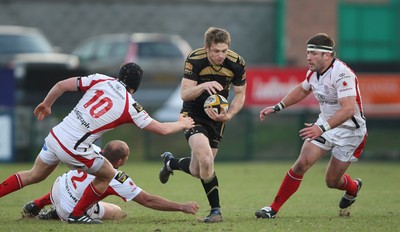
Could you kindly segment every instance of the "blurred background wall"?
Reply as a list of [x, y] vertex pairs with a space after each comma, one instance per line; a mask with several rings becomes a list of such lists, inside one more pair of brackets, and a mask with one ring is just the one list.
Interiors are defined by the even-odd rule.
[[17, 0], [15, 1], [1, 1], [0, 18], [1, 24], [7, 24], [28, 26], [40, 28], [50, 39], [57, 46], [61, 47], [64, 52], [70, 52], [82, 41], [91, 36], [109, 33], [132, 32], [155, 32], [179, 34], [195, 48], [203, 46], [203, 34], [210, 25], [227, 28], [232, 36], [232, 48], [245, 57], [249, 63], [272, 63], [275, 52], [274, 44], [276, 27], [275, 18], [276, 3], [272, 1], [167, 1], [160, 0], [136, 1], [119, 0], [113, 1], [68, 0], [59, 2], [48, 0], [41, 0], [29, 1]]
[[[139, 1], [117, 0], [112, 1], [66, 0], [61, 2], [46, 0], [0, 0], [0, 24], [26, 26], [39, 28], [62, 51], [68, 53], [82, 41], [91, 36], [109, 33], [126, 32], [158, 32], [178, 34], [188, 41], [193, 48], [203, 46], [203, 33], [210, 26], [226, 28], [232, 35], [232, 48], [246, 59], [249, 82], [259, 78], [267, 86], [263, 91], [276, 90], [275, 85], [282, 91], [272, 96], [264, 96], [256, 89], [250, 89], [246, 105], [240, 114], [228, 124], [218, 157], [222, 160], [247, 160], [292, 159], [297, 156], [301, 143], [297, 133], [304, 122], [316, 120], [317, 112], [312, 103], [275, 115], [264, 123], [258, 121], [258, 112], [261, 107], [280, 99], [292, 86], [291, 77], [296, 76], [296, 81], [302, 80], [306, 69], [305, 44], [307, 39], [318, 32], [329, 33], [336, 41], [337, 56], [351, 66], [362, 81], [361, 90], [367, 99], [366, 108], [369, 130], [369, 137], [364, 153], [365, 159], [381, 159], [400, 160], [400, 132], [400, 100], [395, 96], [400, 96], [400, 5], [398, 0], [255, 0], [175, 1], [155, 0]], [[62, 119], [70, 111], [70, 106], [56, 103], [53, 117], [39, 123], [32, 117], [33, 105], [21, 107], [17, 105], [11, 110], [3, 110], [5, 115], [11, 115], [14, 119], [13, 161], [29, 161], [35, 158], [50, 127]], [[153, 136], [131, 126], [118, 129], [113, 133], [108, 133], [102, 140], [119, 139], [126, 140], [136, 153], [134, 159], [158, 159], [159, 154], [166, 150], [171, 150], [181, 156], [187, 156], [189, 151], [183, 134], [166, 137]], [[149, 113], [153, 113], [161, 106], [146, 102], [142, 102]], [[256, 100], [259, 94], [264, 98]]]

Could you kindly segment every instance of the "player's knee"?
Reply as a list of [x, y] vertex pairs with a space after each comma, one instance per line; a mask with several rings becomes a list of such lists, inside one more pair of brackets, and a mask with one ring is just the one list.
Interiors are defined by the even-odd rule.
[[127, 217], [127, 213], [126, 213], [120, 209], [115, 211], [113, 216], [113, 220], [119, 220], [124, 218]]
[[95, 173], [93, 174], [99, 179], [97, 180], [103, 181], [109, 183], [114, 177], [116, 173], [115, 169], [111, 166], [109, 168], [108, 164], [104, 163], [102, 167]]
[[204, 180], [207, 180], [213, 177], [214, 173], [214, 169], [213, 166], [206, 166], [208, 167], [203, 167], [200, 173], [200, 178]]
[[117, 205], [113, 204], [108, 204], [106, 208], [106, 211], [102, 219], [103, 219], [119, 220], [124, 218], [128, 215]]
[[214, 175], [213, 172], [211, 175], [207, 173], [208, 174], [204, 174], [201, 178], [203, 180], [207, 181], [211, 179], [213, 179]]
[[193, 170], [195, 171], [190, 170], [190, 172], [192, 176], [198, 178], [202, 178], [200, 176], [200, 172], [197, 170]]
[[303, 175], [309, 170], [312, 165], [313, 164], [311, 164], [306, 160], [300, 160], [299, 162], [299, 160], [297, 161], [296, 162], [292, 168], [293, 172], [299, 175]]
[[326, 178], [325, 183], [326, 181], [326, 186], [329, 188], [338, 188], [338, 181], [337, 181], [334, 179]]

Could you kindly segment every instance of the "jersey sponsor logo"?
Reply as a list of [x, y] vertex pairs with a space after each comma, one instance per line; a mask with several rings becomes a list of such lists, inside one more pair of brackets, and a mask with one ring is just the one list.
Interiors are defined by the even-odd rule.
[[76, 117], [81, 124], [82, 125], [87, 128], [90, 128], [90, 123], [86, 122], [82, 115], [82, 113], [76, 108], [74, 108], [73, 112], [75, 113]]
[[348, 88], [340, 89], [339, 92], [343, 92], [352, 90], [354, 88], [349, 87]]
[[335, 81], [337, 83], [343, 80], [344, 78], [345, 77], [341, 77]]
[[192, 70], [193, 70], [193, 65], [191, 63], [187, 62], [185, 64], [185, 69]]
[[316, 94], [316, 97], [320, 104], [322, 105], [326, 104], [329, 105], [333, 105], [338, 104], [338, 100], [335, 100], [331, 101], [327, 100], [325, 96], [320, 94]]
[[333, 101], [321, 101], [320, 99], [319, 103], [322, 105], [334, 105], [338, 104], [338, 101], [337, 100]]
[[122, 86], [118, 84], [115, 86], [118, 91], [122, 90]]
[[191, 63], [187, 62], [185, 62], [184, 73], [184, 74], [191, 75], [193, 74], [193, 65]]
[[186, 69], [184, 70], [184, 74], [188, 75], [192, 75], [194, 73], [190, 70]]
[[138, 113], [144, 110], [144, 108], [138, 103], [136, 102], [133, 104], [132, 105]]
[[78, 200], [74, 195], [71, 190], [70, 187], [68, 180], [68, 178], [64, 178], [65, 181], [64, 182], [65, 189], [69, 197], [76, 203], [78, 202]]
[[114, 88], [114, 84], [113, 86], [112, 84], [117, 82], [107, 82], [107, 84], [120, 98], [124, 100], [125, 99], [124, 95], [121, 94], [120, 91], [122, 88], [119, 83], [116, 84]]
[[126, 173], [122, 171], [118, 171], [117, 175], [114, 177], [114, 179], [121, 183], [121, 184], [125, 182], [129, 177]]

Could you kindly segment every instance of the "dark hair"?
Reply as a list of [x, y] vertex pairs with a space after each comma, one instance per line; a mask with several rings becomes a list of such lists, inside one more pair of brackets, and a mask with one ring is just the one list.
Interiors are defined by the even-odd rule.
[[230, 45], [231, 41], [230, 33], [227, 30], [219, 28], [213, 27], [211, 27], [205, 32], [204, 39], [205, 46], [210, 47], [214, 43], [224, 43], [228, 44], [228, 47]]
[[333, 47], [335, 46], [335, 42], [333, 38], [328, 35], [324, 33], [319, 33], [308, 39], [307, 44], [308, 45], [310, 44], [318, 46], [324, 46], [331, 47], [332, 49], [332, 54], [334, 57], [335, 53]]
[[127, 88], [134, 89], [135, 91], [136, 92], [140, 85], [143, 73], [143, 71], [139, 65], [135, 63], [132, 62], [128, 63], [122, 64], [119, 72], [119, 76], [118, 78], [121, 82], [125, 84]]

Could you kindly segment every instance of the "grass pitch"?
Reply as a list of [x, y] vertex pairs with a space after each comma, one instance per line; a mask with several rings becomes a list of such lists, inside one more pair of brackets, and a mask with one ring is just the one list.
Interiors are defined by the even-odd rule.
[[[208, 214], [209, 206], [199, 180], [193, 178], [181, 172], [176, 171], [167, 184], [163, 185], [158, 180], [158, 173], [161, 163], [128, 163], [123, 169], [132, 177], [136, 184], [149, 193], [156, 194], [175, 201], [197, 201], [200, 205], [200, 209], [197, 215], [190, 215], [177, 212], [161, 212], [145, 208], [133, 202], [124, 202], [116, 197], [108, 197], [106, 201], [117, 203], [128, 213], [128, 217], [119, 221], [104, 221], [102, 225], [71, 225], [58, 221], [41, 221], [37, 219], [21, 219], [21, 208], [25, 203], [46, 193], [49, 189], [56, 176], [67, 170], [64, 166], [60, 166], [53, 175], [43, 182], [23, 189], [0, 199], [1, 204], [0, 219], [1, 231], [75, 231], [79, 230], [92, 231], [230, 231], [319, 231], [400, 231], [400, 183], [398, 179], [400, 175], [400, 163], [371, 163], [361, 161], [352, 165], [348, 172], [353, 177], [361, 177], [363, 181], [363, 187], [356, 202], [352, 208], [350, 217], [339, 217], [338, 203], [342, 195], [341, 191], [329, 189], [325, 186], [324, 179], [326, 161], [322, 160], [307, 173], [297, 193], [291, 197], [281, 209], [276, 219], [255, 219], [254, 212], [272, 201], [279, 187], [283, 177], [291, 165], [291, 162], [225, 163], [215, 163], [220, 185], [221, 202], [223, 209], [224, 223], [206, 224], [198, 223], [195, 219], [204, 217]], [[8, 177], [11, 173], [30, 168], [32, 164], [0, 164], [0, 182]]]

